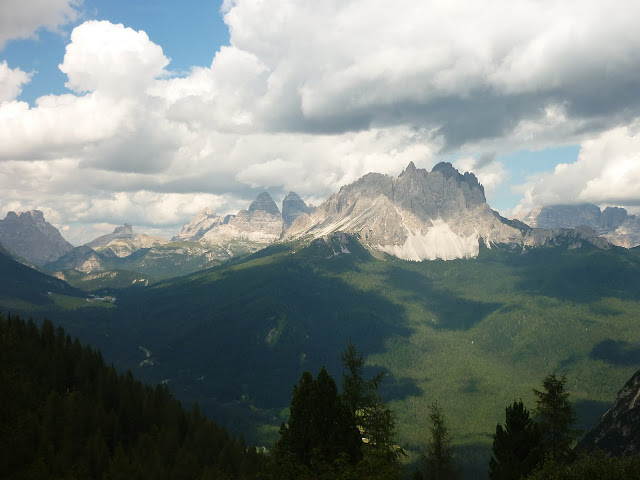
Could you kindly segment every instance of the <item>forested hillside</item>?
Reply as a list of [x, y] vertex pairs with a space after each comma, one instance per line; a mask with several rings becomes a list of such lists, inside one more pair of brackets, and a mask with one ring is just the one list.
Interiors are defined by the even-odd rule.
[[264, 458], [253, 448], [247, 448], [243, 442], [229, 436], [225, 429], [204, 418], [197, 407], [187, 412], [164, 386], [148, 387], [135, 380], [130, 372], [120, 376], [113, 367], [106, 366], [100, 353], [71, 339], [61, 328], [55, 329], [52, 323], [45, 320], [40, 328], [30, 321], [26, 322], [15, 316], [0, 317], [0, 460], [2, 479], [61, 479], [82, 478], [105, 479], [254, 479], [264, 467]]
[[521, 397], [527, 406], [534, 400], [532, 390], [541, 378], [553, 372], [568, 375], [567, 389], [575, 403], [578, 429], [589, 429], [609, 407], [621, 385], [636, 371], [639, 360], [640, 259], [637, 250], [557, 246], [515, 251], [507, 247], [481, 248], [478, 258], [448, 261], [408, 262], [387, 256], [375, 257], [352, 237], [315, 240], [311, 245], [281, 244], [219, 267], [157, 284], [114, 292], [116, 304], [100, 305], [80, 299], [83, 309], [57, 300], [22, 311], [40, 318], [45, 314], [99, 350], [123, 372], [129, 367], [137, 377], [152, 384], [163, 382], [187, 405], [198, 401], [204, 413], [250, 442], [271, 447], [277, 439], [279, 424], [287, 419], [291, 388], [304, 371], [318, 372], [323, 365], [332, 373], [338, 372], [340, 352], [351, 338], [365, 354], [367, 368], [383, 367], [388, 371], [379, 391], [397, 413], [399, 441], [414, 461], [426, 442], [429, 406], [437, 400], [448, 418], [457, 453], [466, 471], [484, 477], [490, 453], [491, 436], [507, 405]]

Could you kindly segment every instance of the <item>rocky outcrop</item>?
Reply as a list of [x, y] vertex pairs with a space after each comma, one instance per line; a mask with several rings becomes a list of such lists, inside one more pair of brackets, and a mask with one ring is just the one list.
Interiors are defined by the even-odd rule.
[[625, 209], [620, 207], [607, 207], [602, 211], [598, 206], [591, 204], [578, 204], [576, 205], [553, 205], [537, 208], [529, 212], [516, 214], [516, 218], [535, 228], [552, 229], [564, 228], [571, 229], [581, 226], [587, 226], [594, 230], [596, 234], [603, 237], [612, 244], [628, 248], [640, 245], [640, 218], [634, 215], [629, 215]]
[[619, 392], [613, 406], [605, 413], [596, 427], [585, 435], [578, 445], [582, 448], [588, 450], [599, 448], [614, 456], [632, 455], [640, 453], [640, 372], [638, 370]]
[[0, 220], [0, 242], [15, 254], [36, 265], [40, 266], [55, 260], [75, 247], [65, 240], [57, 229], [45, 220], [43, 213], [38, 209], [18, 214], [13, 211], [9, 212], [4, 220]]
[[195, 216], [193, 220], [184, 225], [180, 233], [172, 238], [173, 241], [199, 241], [205, 233], [213, 228], [222, 224], [224, 219], [208, 208], [205, 208]]
[[222, 223], [208, 230], [201, 238], [200, 242], [209, 244], [220, 245], [236, 241], [253, 243], [257, 246], [273, 243], [280, 238], [284, 224], [283, 218], [277, 206], [268, 193], [263, 192], [251, 204], [247, 210], [242, 210], [236, 215], [228, 215]]
[[624, 222], [614, 230], [606, 233], [602, 235], [606, 240], [615, 245], [627, 248], [633, 248], [640, 245], [640, 217], [635, 215], [628, 215]]
[[313, 211], [295, 192], [291, 192], [283, 199], [282, 208], [282, 215], [284, 223], [284, 228], [289, 228], [292, 224], [300, 215], [305, 214], [309, 215]]
[[176, 241], [196, 241], [205, 247], [214, 249], [218, 257], [225, 251], [227, 259], [239, 253], [245, 253], [255, 251], [279, 239], [283, 231], [284, 221], [279, 209], [271, 197], [267, 192], [263, 192], [252, 202], [247, 210], [241, 210], [235, 215], [228, 215], [222, 218], [209, 209], [202, 210], [191, 222], [184, 225], [180, 233], [172, 239]]
[[105, 259], [93, 249], [86, 245], [75, 248], [56, 260], [45, 265], [46, 269], [51, 272], [57, 272], [63, 270], [72, 269], [84, 273], [88, 273], [105, 270]]
[[122, 226], [116, 227], [113, 233], [104, 235], [84, 245], [106, 256], [124, 258], [141, 249], [154, 247], [163, 245], [169, 242], [165, 239], [144, 234], [140, 234], [134, 233], [132, 225], [126, 223]]

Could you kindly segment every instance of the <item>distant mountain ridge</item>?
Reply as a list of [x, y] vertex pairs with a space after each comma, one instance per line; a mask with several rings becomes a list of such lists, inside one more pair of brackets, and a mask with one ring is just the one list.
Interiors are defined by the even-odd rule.
[[294, 192], [290, 192], [283, 201], [282, 214], [268, 192], [263, 192], [252, 202], [247, 210], [241, 210], [235, 215], [227, 215], [223, 218], [207, 208], [198, 213], [192, 221], [184, 225], [180, 233], [173, 237], [173, 241], [197, 241], [204, 245], [213, 245], [227, 248], [232, 257], [236, 249], [245, 252], [255, 251], [280, 239], [285, 228], [289, 225], [299, 216], [312, 211], [300, 197]]
[[591, 228], [599, 235], [605, 238], [614, 245], [630, 248], [640, 245], [640, 217], [628, 214], [625, 208], [617, 207], [607, 207], [601, 211], [600, 207], [587, 203], [571, 205], [551, 205], [537, 208], [528, 212], [521, 212], [515, 217], [532, 227], [548, 229], [567, 228], [574, 228], [580, 226], [586, 226]]
[[[170, 241], [144, 234], [135, 233], [132, 225], [126, 224], [115, 228], [113, 232], [102, 236], [82, 246], [71, 250], [55, 260], [46, 264], [44, 268], [62, 278], [78, 278], [76, 273], [64, 273], [71, 270], [86, 275], [88, 279], [93, 280], [96, 272], [114, 271], [113, 275], [103, 275], [102, 278], [120, 281], [118, 272], [126, 270], [157, 279], [188, 274], [206, 268], [217, 265], [234, 257], [257, 251], [279, 240], [286, 223], [277, 206], [268, 193], [262, 192], [250, 205], [248, 209], [239, 211], [236, 215], [219, 216], [206, 207], [194, 219], [183, 226], [181, 232]], [[291, 192], [283, 203], [283, 211], [289, 219], [297, 217], [301, 212], [312, 211], [297, 194]], [[139, 283], [138, 276], [132, 278]]]
[[166, 244], [168, 241], [159, 237], [155, 237], [145, 234], [134, 233], [132, 225], [126, 223], [122, 226], [116, 227], [113, 233], [104, 235], [84, 245], [96, 251], [108, 256], [113, 256], [121, 258], [129, 256], [134, 252], [144, 248], [149, 248]]
[[[250, 254], [276, 242], [299, 241], [305, 243], [339, 232], [355, 236], [360, 243], [371, 251], [413, 261], [477, 257], [480, 246], [506, 245], [510, 248], [521, 249], [539, 246], [563, 246], [570, 249], [589, 243], [598, 248], [608, 248], [608, 240], [619, 245], [634, 246], [633, 233], [625, 233], [625, 228], [636, 231], [640, 243], [640, 221], [620, 208], [608, 208], [602, 211], [594, 205], [545, 207], [513, 221], [504, 218], [487, 204], [484, 189], [473, 172], [461, 173], [449, 163], [441, 162], [430, 171], [416, 167], [412, 161], [398, 177], [374, 173], [369, 173], [333, 194], [317, 208], [309, 206], [293, 191], [282, 200], [282, 212], [267, 192], [261, 193], [248, 207], [233, 215], [220, 216], [207, 207], [201, 211], [169, 241], [158, 237], [135, 233], [132, 225], [125, 224], [77, 249], [63, 239], [58, 230], [45, 221], [42, 212], [34, 211], [18, 216], [11, 211], [0, 225], [0, 242], [17, 254], [53, 272], [73, 270], [87, 274], [115, 269], [132, 271], [158, 278], [185, 274], [216, 265], [240, 255]], [[2, 241], [2, 228], [10, 233], [6, 242]]]

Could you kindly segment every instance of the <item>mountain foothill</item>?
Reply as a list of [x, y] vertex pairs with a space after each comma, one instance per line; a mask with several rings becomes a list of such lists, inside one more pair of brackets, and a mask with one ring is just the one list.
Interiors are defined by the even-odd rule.
[[[274, 446], [281, 424], [288, 419], [292, 388], [305, 372], [339, 374], [341, 350], [353, 340], [365, 355], [365, 371], [384, 369], [379, 394], [394, 412], [398, 439], [410, 465], [417, 465], [429, 442], [430, 409], [436, 403], [447, 420], [458, 468], [463, 478], [486, 478], [495, 424], [504, 422], [505, 405], [534, 405], [540, 380], [553, 372], [567, 377], [566, 388], [575, 407], [576, 429], [587, 432], [577, 444], [586, 451], [598, 447], [612, 455], [637, 454], [637, 436], [629, 425], [636, 421], [640, 360], [640, 248], [640, 219], [621, 208], [580, 204], [545, 206], [508, 220], [488, 205], [483, 187], [473, 173], [461, 173], [448, 163], [439, 163], [430, 172], [411, 163], [396, 177], [371, 172], [341, 189], [315, 208], [291, 191], [279, 207], [266, 191], [235, 215], [221, 215], [204, 208], [170, 240], [138, 232], [128, 223], [78, 248], [70, 245], [40, 211], [10, 212], [0, 223], [0, 265], [5, 279], [0, 286], [0, 309], [42, 322], [45, 317], [100, 351], [109, 364], [148, 383], [166, 385], [187, 408], [197, 404], [203, 413], [251, 444]], [[197, 414], [177, 413], [178, 417], [204, 431]], [[65, 392], [60, 390], [56, 402], [65, 402]], [[260, 460], [251, 456], [249, 464], [256, 468]], [[153, 401], [151, 389], [142, 395]], [[229, 447], [238, 455], [238, 442]]]

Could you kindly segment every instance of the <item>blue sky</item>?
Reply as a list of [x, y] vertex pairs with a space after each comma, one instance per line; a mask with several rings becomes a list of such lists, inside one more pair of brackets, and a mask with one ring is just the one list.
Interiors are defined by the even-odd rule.
[[640, 37], [632, 19], [640, 17], [640, 5], [630, 0], [616, 0], [606, 6], [597, 1], [489, 1], [476, 5], [454, 0], [447, 2], [352, 0], [345, 2], [292, 2], [281, 0], [211, 2], [193, 1], [52, 0], [45, 5], [31, 0], [7, 0], [0, 5], [0, 189], [0, 212], [38, 208], [74, 243], [82, 243], [127, 221], [139, 229], [170, 236], [205, 206], [224, 214], [238, 211], [265, 189], [279, 202], [290, 189], [316, 205], [341, 186], [372, 170], [397, 175], [411, 161], [428, 170], [439, 161], [451, 161], [458, 169], [473, 171], [484, 185], [490, 205], [505, 215], [552, 203], [590, 203], [638, 208], [640, 97]]
[[[134, 2], [119, 0], [90, 0], [83, 2], [81, 17], [73, 24], [78, 24], [87, 20], [107, 20], [113, 23], [121, 23], [136, 30], [144, 30], [153, 41], [161, 45], [165, 54], [171, 59], [171, 69], [179, 73], [188, 72], [193, 65], [208, 66], [211, 62], [213, 53], [221, 46], [229, 44], [229, 33], [220, 13], [220, 3], [202, 0], [189, 0], [184, 2], [166, 1], [138, 0]], [[19, 98], [32, 104], [38, 96], [50, 94], [59, 94], [68, 92], [64, 85], [68, 78], [57, 68], [64, 55], [72, 24], [63, 27], [65, 32], [52, 32], [41, 28], [35, 34], [37, 38], [17, 39], [9, 41], [2, 52], [0, 58], [7, 60], [10, 65], [19, 67], [26, 72], [37, 72], [29, 83], [25, 85]]]

